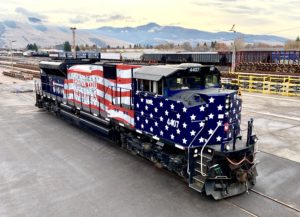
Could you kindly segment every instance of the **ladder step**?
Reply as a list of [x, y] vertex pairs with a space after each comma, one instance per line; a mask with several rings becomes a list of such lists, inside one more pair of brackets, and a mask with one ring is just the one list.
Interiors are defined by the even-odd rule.
[[[201, 166], [201, 161], [197, 161], [195, 162]], [[207, 166], [207, 164], [204, 164], [207, 162], [202, 162], [203, 167], [204, 166]]]
[[[201, 174], [201, 169], [199, 168], [195, 168], [195, 171]], [[207, 170], [206, 166], [205, 168], [204, 166], [203, 169], [202, 173], [206, 174]]]
[[203, 190], [204, 182], [203, 184], [198, 182], [197, 182], [190, 184], [189, 187], [201, 193]]
[[206, 177], [201, 175], [196, 175], [198, 176], [194, 176], [193, 179], [196, 180], [196, 181], [204, 184], [206, 179]]
[[[211, 160], [212, 158], [212, 156], [210, 155], [202, 154], [203, 160], [204, 158], [207, 159]], [[201, 159], [201, 154], [199, 154], [198, 155]]]

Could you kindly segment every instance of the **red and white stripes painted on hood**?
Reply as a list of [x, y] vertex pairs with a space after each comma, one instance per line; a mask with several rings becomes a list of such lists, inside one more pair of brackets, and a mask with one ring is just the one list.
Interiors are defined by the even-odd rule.
[[[76, 65], [69, 68], [67, 78], [64, 83], [64, 98], [77, 103], [87, 106], [89, 106], [94, 109], [107, 112], [108, 117], [113, 118], [119, 121], [134, 127], [134, 111], [126, 108], [126, 105], [129, 106], [133, 104], [132, 99], [132, 68], [134, 72], [140, 66], [116, 65], [117, 76], [116, 80], [103, 78], [103, 66], [95, 65]], [[119, 107], [121, 103], [123, 106]]]

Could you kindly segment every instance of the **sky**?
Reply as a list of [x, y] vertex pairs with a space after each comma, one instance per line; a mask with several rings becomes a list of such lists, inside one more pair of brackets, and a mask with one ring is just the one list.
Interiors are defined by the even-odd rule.
[[282, 36], [294, 39], [300, 34], [300, 0], [149, 0], [89, 0], [85, 1], [81, 0], [43, 0], [39, 1], [35, 0], [3, 0], [0, 6], [0, 20], [6, 20], [23, 21], [48, 25], [71, 26], [75, 26], [80, 29], [97, 28], [103, 26], [113, 26], [118, 27], [143, 25], [151, 22], [155, 22], [161, 25], [173, 25], [213, 32], [224, 31], [228, 31], [234, 23], [236, 27], [236, 31], [251, 34], [270, 34]]

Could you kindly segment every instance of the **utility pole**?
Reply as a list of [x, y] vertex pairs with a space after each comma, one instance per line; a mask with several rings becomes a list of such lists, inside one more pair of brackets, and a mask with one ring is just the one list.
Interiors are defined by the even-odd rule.
[[73, 49], [73, 58], [76, 59], [76, 48], [75, 37], [75, 33], [76, 27], [71, 27], [70, 30], [72, 30], [73, 38], [73, 47], [72, 45]]
[[12, 73], [14, 71], [13, 60], [13, 54], [12, 47], [12, 43], [17, 42], [12, 40], [10, 42], [10, 46], [11, 60], [11, 67]]
[[235, 72], [236, 62], [236, 47], [235, 43], [236, 39], [236, 35], [235, 24], [233, 24], [232, 28], [228, 31], [230, 31], [234, 33], [233, 36], [233, 50], [232, 59], [232, 63], [231, 72]]

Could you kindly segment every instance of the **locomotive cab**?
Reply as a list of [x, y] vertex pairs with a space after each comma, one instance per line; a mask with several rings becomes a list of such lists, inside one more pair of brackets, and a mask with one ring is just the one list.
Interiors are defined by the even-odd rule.
[[219, 88], [220, 86], [220, 72], [216, 67], [212, 66], [203, 66], [200, 64], [186, 64], [182, 64], [175, 66], [146, 66], [142, 68], [134, 75], [137, 80], [137, 90], [140, 91], [148, 92], [166, 97], [170, 97], [174, 95], [183, 91], [194, 90], [199, 90], [208, 88], [212, 87]]

